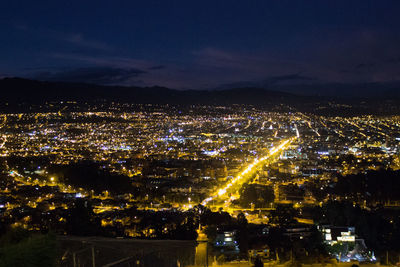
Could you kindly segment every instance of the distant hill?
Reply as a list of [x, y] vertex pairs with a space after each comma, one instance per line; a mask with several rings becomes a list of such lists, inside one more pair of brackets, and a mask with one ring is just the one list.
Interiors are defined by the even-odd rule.
[[294, 93], [295, 94], [315, 96], [335, 97], [350, 98], [375, 98], [375, 97], [387, 99], [392, 98], [400, 98], [400, 82], [378, 82], [374, 83], [323, 83], [307, 84], [287, 85], [278, 85], [273, 87], [275, 90]]
[[253, 104], [260, 105], [280, 102], [284, 103], [308, 99], [305, 97], [300, 97], [291, 93], [274, 91], [257, 88], [239, 88], [223, 90], [176, 90], [163, 87], [137, 87], [107, 86], [79, 83], [53, 82], [48, 82], [16, 78], [5, 78], [0, 81], [0, 89], [2, 93], [1, 101], [7, 101], [13, 103], [19, 103], [23, 102], [32, 103], [36, 103], [46, 101], [73, 100], [89, 101], [99, 99], [136, 103], [181, 104], [218, 104], [222, 105], [235, 104]]
[[275, 91], [292, 93], [293, 94], [307, 96], [317, 96], [341, 98], [373, 98], [377, 97], [382, 98], [400, 98], [400, 82], [381, 82], [359, 83], [324, 83], [317, 81], [311, 80], [306, 83], [299, 82], [297, 83], [271, 82], [267, 81], [263, 82], [242, 82], [230, 84], [225, 84], [215, 89], [218, 90], [224, 90], [238, 86], [243, 87], [253, 87], [262, 88]]
[[[359, 114], [380, 114], [384, 115], [393, 114], [400, 115], [400, 91], [395, 83], [390, 86], [382, 86], [382, 84], [369, 84], [362, 87], [355, 87], [355, 89], [349, 85], [325, 85], [324, 94], [316, 89], [321, 88], [311, 84], [306, 86], [297, 85], [283, 86], [274, 86], [275, 90], [253, 87], [247, 87], [211, 90], [176, 90], [163, 87], [140, 87], [106, 86], [81, 83], [53, 82], [48, 82], [17, 78], [5, 78], [0, 80], [0, 88], [1, 92], [0, 107], [0, 112], [31, 112], [35, 110], [43, 110], [47, 107], [40, 105], [46, 102], [56, 102], [73, 100], [79, 103], [96, 103], [92, 106], [98, 107], [98, 101], [113, 101], [122, 103], [139, 104], [204, 105], [219, 105], [248, 104], [271, 110], [295, 110], [333, 116], [353, 116]], [[375, 93], [365, 98], [366, 92]], [[35, 104], [34, 108], [26, 104]]]

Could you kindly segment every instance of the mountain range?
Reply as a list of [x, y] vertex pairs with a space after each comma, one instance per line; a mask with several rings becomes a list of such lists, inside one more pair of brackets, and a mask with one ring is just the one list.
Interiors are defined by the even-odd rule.
[[267, 85], [263, 88], [241, 84], [241, 87], [222, 88], [211, 90], [176, 90], [164, 87], [107, 86], [82, 83], [54, 82], [32, 80], [20, 78], [2, 78], [0, 82], [1, 97], [0, 104], [9, 103], [14, 104], [29, 103], [36, 104], [48, 101], [64, 101], [71, 100], [88, 102], [98, 100], [106, 100], [130, 103], [175, 104], [183, 105], [190, 104], [220, 105], [243, 104], [248, 104], [266, 107], [279, 104], [285, 104], [295, 107], [311, 110], [322, 107], [326, 109], [332, 107], [332, 102], [337, 104], [358, 106], [364, 109], [376, 108], [385, 109], [384, 105], [389, 102], [396, 106], [400, 101], [400, 83], [342, 84], [283, 84]]
[[45, 101], [76, 100], [87, 101], [104, 99], [108, 100], [135, 103], [179, 104], [219, 104], [223, 105], [232, 104], [262, 104], [269, 103], [298, 101], [300, 98], [307, 101], [308, 97], [300, 96], [286, 92], [275, 91], [252, 87], [227, 89], [221, 90], [176, 90], [164, 87], [155, 86], [151, 87], [119, 86], [106, 86], [82, 83], [52, 82], [32, 80], [17, 78], [5, 78], [0, 80], [0, 87], [2, 94], [1, 100], [16, 103], [24, 102], [31, 103], [36, 103]]

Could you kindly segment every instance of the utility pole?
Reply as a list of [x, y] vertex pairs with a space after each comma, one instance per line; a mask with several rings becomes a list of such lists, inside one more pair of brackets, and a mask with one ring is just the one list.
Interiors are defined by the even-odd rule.
[[206, 241], [206, 267], [208, 267], [208, 241]]
[[73, 267], [76, 267], [76, 255], [77, 254], [73, 253]]
[[388, 249], [386, 252], [386, 265], [389, 265], [388, 253]]
[[290, 260], [293, 265], [293, 249], [291, 249], [290, 254]]
[[95, 262], [95, 250], [93, 245], [91, 249], [92, 255], [92, 267], [96, 267]]

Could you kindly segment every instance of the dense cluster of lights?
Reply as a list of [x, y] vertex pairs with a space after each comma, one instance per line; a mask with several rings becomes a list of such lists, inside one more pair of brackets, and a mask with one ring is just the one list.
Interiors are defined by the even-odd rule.
[[234, 178], [228, 183], [217, 191], [217, 194], [216, 194], [205, 199], [201, 202], [202, 205], [206, 205], [211, 201], [219, 197], [226, 195], [227, 191], [233, 186], [243, 180], [246, 176], [249, 173], [257, 166], [263, 164], [273, 156], [287, 148], [290, 143], [295, 140], [295, 138], [291, 138], [289, 139], [284, 141], [278, 146], [271, 148], [268, 155], [262, 157], [254, 160], [253, 163], [249, 164], [241, 173]]

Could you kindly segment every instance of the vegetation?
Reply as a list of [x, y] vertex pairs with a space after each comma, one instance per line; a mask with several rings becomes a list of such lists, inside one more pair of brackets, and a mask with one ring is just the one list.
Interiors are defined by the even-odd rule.
[[51, 267], [56, 265], [57, 249], [55, 236], [52, 234], [40, 234], [32, 233], [22, 228], [14, 228], [7, 231], [7, 233], [0, 237], [0, 267], [10, 267], [8, 266], [19, 267], [38, 267], [47, 266]]
[[268, 207], [270, 203], [273, 203], [275, 197], [273, 188], [270, 186], [264, 186], [256, 184], [244, 184], [240, 190], [240, 197], [239, 201], [242, 207], [249, 207], [253, 205], [254, 205], [253, 208], [263, 208]]
[[371, 171], [364, 173], [355, 174], [355, 175], [340, 176], [332, 191], [332, 193], [343, 196], [353, 197], [355, 200], [364, 199], [368, 202], [379, 202], [392, 200], [400, 200], [400, 171], [384, 170], [377, 171]]
[[118, 194], [129, 193], [134, 191], [129, 177], [123, 175], [119, 175], [111, 173], [107, 170], [100, 168], [99, 164], [92, 162], [80, 162], [80, 163], [65, 165], [53, 165], [49, 170], [50, 175], [58, 177], [59, 180], [65, 184], [71, 185], [78, 188], [82, 188], [89, 191], [93, 189], [95, 193], [100, 193], [107, 190], [113, 193]]

